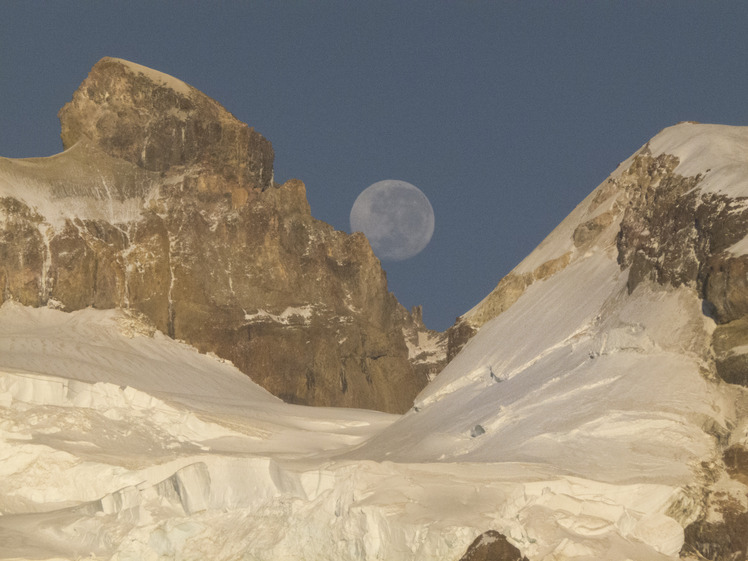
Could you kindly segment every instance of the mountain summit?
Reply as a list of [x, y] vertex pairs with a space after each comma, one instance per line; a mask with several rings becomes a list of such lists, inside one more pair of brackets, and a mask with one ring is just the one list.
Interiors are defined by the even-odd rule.
[[590, 194], [566, 219], [481, 302], [461, 317], [450, 330], [450, 358], [454, 357], [480, 326], [509, 309], [535, 282], [547, 279], [594, 252], [601, 252], [614, 257], [627, 277], [626, 284], [629, 294], [642, 284], [692, 288], [703, 303], [704, 312], [715, 320], [717, 327], [708, 352], [716, 357], [716, 372], [727, 382], [748, 385], [748, 332], [741, 326], [748, 325], [748, 156], [748, 128], [682, 123], [664, 130], [628, 159], [601, 185]]
[[273, 182], [273, 150], [269, 141], [201, 92], [170, 76], [127, 61], [107, 57], [98, 63], [59, 114], [65, 151], [49, 158], [0, 159], [0, 248], [3, 252], [0, 301], [13, 300], [31, 306], [53, 306], [64, 310], [124, 308], [141, 313], [161, 331], [228, 360], [276, 395], [292, 403], [362, 407], [401, 413], [409, 408], [432, 366], [421, 356], [417, 365], [418, 337], [432, 337], [416, 316], [411, 316], [387, 289], [386, 276], [362, 234], [348, 235], [312, 218], [302, 182], [293, 179], [280, 186]]

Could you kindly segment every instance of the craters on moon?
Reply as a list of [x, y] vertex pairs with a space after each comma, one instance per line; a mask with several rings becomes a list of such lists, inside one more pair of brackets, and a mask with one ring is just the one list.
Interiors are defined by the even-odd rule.
[[399, 261], [411, 258], [423, 250], [428, 244], [433, 234], [435, 221], [433, 209], [426, 195], [412, 184], [398, 180], [384, 180], [373, 184], [364, 190], [355, 201], [350, 214], [351, 230], [363, 232], [368, 239], [375, 254], [380, 260]]

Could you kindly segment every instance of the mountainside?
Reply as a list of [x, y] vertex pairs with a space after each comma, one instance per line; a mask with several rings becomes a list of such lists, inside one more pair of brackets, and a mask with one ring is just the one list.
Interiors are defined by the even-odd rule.
[[411, 316], [388, 291], [385, 274], [362, 234], [348, 235], [312, 218], [302, 182], [293, 179], [280, 186], [273, 182], [273, 151], [269, 142], [210, 98], [171, 76], [123, 60], [106, 58], [98, 63], [59, 114], [65, 151], [49, 158], [0, 159], [0, 302], [10, 300], [31, 306], [50, 306], [65, 310], [126, 308], [144, 314], [159, 331], [227, 359], [275, 395], [291, 403], [361, 407], [397, 412], [407, 411], [438, 356], [420, 356], [418, 339], [436, 336], [424, 328], [419, 315]]
[[631, 269], [627, 282], [629, 293], [645, 279], [662, 285], [693, 287], [710, 308], [709, 312], [721, 325], [745, 316], [747, 312], [745, 282], [740, 273], [747, 259], [741, 247], [733, 245], [744, 239], [748, 230], [748, 181], [746, 159], [748, 145], [743, 128], [683, 123], [663, 131], [627, 160], [568, 217], [480, 303], [458, 319], [450, 331], [449, 356], [453, 357], [478, 328], [513, 305], [530, 285], [555, 274], [602, 243], [614, 244], [621, 269]]
[[[23, 287], [41, 286], [49, 304], [59, 277], [26, 273], [20, 264], [5, 275], [13, 295], [0, 310], [0, 559], [144, 559], [305, 561], [396, 560], [602, 560], [745, 559], [748, 551], [748, 411], [745, 265], [748, 255], [748, 128], [685, 123], [663, 130], [604, 181], [488, 297], [464, 315], [450, 333], [452, 362], [417, 395], [413, 407], [402, 416], [355, 409], [315, 408], [286, 404], [259, 387], [232, 365], [166, 336], [192, 308], [171, 298], [160, 323], [134, 304], [110, 310], [87, 308], [67, 313], [22, 300]], [[67, 191], [64, 205], [20, 204], [3, 216], [20, 226], [4, 233], [41, 231], [57, 223], [84, 231], [104, 221], [101, 201], [113, 201], [110, 212], [144, 214], [139, 203]], [[143, 197], [160, 209], [170, 173], [127, 164], [128, 149], [96, 158], [133, 173], [128, 186], [144, 180]], [[55, 169], [46, 184], [2, 180], [7, 200], [14, 184], [18, 202], [53, 189]], [[246, 189], [248, 209], [270, 197], [294, 197], [294, 184], [278, 187], [257, 185]], [[306, 325], [304, 312], [245, 309], [244, 316], [270, 316], [270, 324]], [[170, 272], [164, 279], [188, 302], [201, 297], [199, 287]], [[32, 233], [15, 246], [33, 249], [9, 256], [9, 263], [36, 263]], [[329, 307], [347, 313], [346, 293], [329, 286]], [[14, 166], [51, 165], [54, 160], [2, 162], [4, 178]], [[56, 157], [78, 171], [90, 158]], [[329, 229], [328, 239], [367, 244]], [[188, 202], [198, 196], [177, 181], [179, 195]], [[141, 263], [149, 263], [143, 244], [134, 246]], [[156, 197], [148, 190], [152, 173], [158, 174]], [[42, 260], [37, 265], [50, 272], [55, 263]], [[239, 181], [261, 181], [252, 173]], [[95, 238], [105, 245], [118, 237]]]
[[[574, 476], [622, 485], [652, 486], [646, 495], [668, 519], [646, 522], [648, 540], [662, 540], [656, 549], [676, 554], [686, 538], [684, 553], [695, 552], [709, 559], [744, 558], [748, 544], [748, 404], [746, 356], [748, 349], [745, 266], [748, 256], [748, 128], [683, 123], [663, 131], [630, 158], [584, 200], [488, 297], [459, 319], [450, 332], [452, 362], [418, 397], [413, 411], [364, 444], [352, 457], [380, 458], [400, 462], [466, 461], [538, 462]], [[596, 523], [625, 534], [627, 522], [615, 516]], [[615, 558], [597, 544], [587, 552], [598, 558]], [[541, 522], [528, 516], [523, 531]], [[542, 559], [551, 552], [528, 545]]]

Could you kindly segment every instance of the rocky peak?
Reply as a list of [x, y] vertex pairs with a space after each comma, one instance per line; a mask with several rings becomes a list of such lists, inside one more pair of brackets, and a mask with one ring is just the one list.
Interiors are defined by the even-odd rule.
[[217, 102], [176, 78], [131, 62], [107, 57], [98, 62], [67, 104], [59, 112], [63, 147], [67, 150], [83, 139], [88, 139], [110, 156], [130, 162], [149, 171], [164, 172], [179, 167], [198, 166], [211, 175], [204, 175], [200, 187], [216, 189], [218, 183], [224, 183], [223, 188], [267, 188], [272, 185], [274, 153], [270, 142], [252, 128], [239, 121]]
[[387, 290], [386, 277], [363, 234], [343, 234], [311, 216], [303, 182], [293, 179], [280, 186], [272, 181], [273, 150], [269, 142], [204, 94], [174, 78], [127, 61], [106, 58], [97, 63], [60, 114], [65, 152], [49, 158], [0, 159], [0, 301], [13, 300], [32, 306], [53, 306], [70, 312], [82, 308], [125, 308], [140, 313], [162, 332], [230, 361], [275, 395], [293, 403], [371, 408], [392, 412], [405, 412], [427, 381], [427, 372], [408, 356], [419, 331], [428, 332]]

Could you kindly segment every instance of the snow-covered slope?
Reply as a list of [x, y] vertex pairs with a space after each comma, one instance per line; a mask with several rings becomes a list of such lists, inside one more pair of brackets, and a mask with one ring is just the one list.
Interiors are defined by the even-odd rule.
[[139, 217], [155, 190], [153, 179], [155, 174], [130, 166], [99, 151], [84, 140], [64, 152], [45, 158], [10, 159], [0, 157], [0, 196], [17, 200], [45, 219], [48, 227], [63, 228], [66, 221], [104, 220], [114, 224], [126, 223]]
[[346, 457], [408, 462], [476, 462], [494, 466], [511, 464], [554, 474], [537, 488], [523, 490], [528, 502], [516, 511], [516, 527], [506, 522], [497, 528], [511, 536], [530, 559], [578, 558], [617, 559], [655, 558], [651, 550], [640, 550], [637, 556], [620, 551], [622, 540], [647, 543], [654, 551], [676, 556], [683, 545], [683, 528], [698, 516], [698, 496], [689, 494], [703, 480], [701, 461], [716, 459], [715, 442], [737, 423], [735, 407], [741, 390], [706, 379], [705, 355], [713, 322], [701, 314], [701, 303], [691, 289], [671, 290], [641, 287], [629, 297], [625, 287], [625, 276], [613, 261], [597, 254], [578, 260], [553, 278], [533, 284], [515, 305], [484, 327], [462, 352], [420, 396], [413, 410]]
[[[31, 309], [9, 302], [0, 309], [0, 511], [0, 558], [75, 558], [93, 553], [108, 558], [157, 558], [170, 540], [185, 541], [190, 533], [208, 532], [215, 548], [209, 555], [213, 559], [232, 558], [228, 551], [249, 542], [225, 546], [199, 521], [188, 522], [190, 514], [208, 509], [219, 518], [228, 509], [226, 524], [240, 524], [241, 517], [254, 517], [254, 507], [275, 508], [297, 496], [315, 496], [334, 482], [321, 468], [325, 460], [314, 460], [314, 470], [281, 467], [284, 461], [297, 462], [356, 444], [393, 420], [395, 416], [360, 410], [311, 408], [283, 404], [228, 363], [202, 354], [151, 329], [138, 318], [118, 311], [83, 310], [69, 314], [49, 309]], [[192, 530], [181, 527], [171, 536], [168, 528], [180, 519]], [[209, 551], [197, 548], [185, 558], [205, 558]], [[132, 536], [142, 535], [144, 543]]]
[[[145, 328], [137, 320], [114, 312], [87, 310], [70, 314], [44, 309], [31, 309], [8, 303], [0, 311], [0, 398], [2, 418], [0, 558], [77, 558], [91, 555], [106, 559], [313, 559], [458, 559], [476, 535], [488, 529], [499, 529], [532, 558], [552, 552], [577, 554], [600, 548], [600, 532], [610, 559], [625, 558], [619, 549], [657, 556], [657, 549], [672, 554], [680, 547], [681, 526], [661, 514], [677, 494], [678, 472], [667, 478], [579, 477], [568, 466], [492, 454], [456, 462], [389, 462], [377, 458], [341, 458], [338, 454], [384, 430], [396, 417], [366, 411], [301, 408], [280, 403], [233, 368]], [[467, 435], [442, 433], [436, 420], [416, 433], [445, 453], [458, 441], [475, 443]], [[609, 454], [613, 448], [604, 445], [592, 458]]]
[[[523, 279], [522, 289], [499, 306], [457, 356], [418, 397], [412, 410], [402, 417], [352, 409], [307, 408], [283, 404], [228, 364], [165, 337], [131, 314], [88, 309], [69, 314], [5, 303], [0, 315], [0, 559], [133, 559], [360, 560], [458, 560], [478, 534], [497, 529], [530, 560], [661, 560], [678, 558], [685, 541], [684, 529], [697, 520], [720, 521], [719, 511], [706, 513], [705, 489], [717, 490], [736, 504], [748, 505], [745, 485], [729, 477], [720, 459], [727, 446], [748, 444], [748, 393], [744, 387], [723, 382], [716, 374], [713, 334], [725, 326], [706, 314], [702, 285], [688, 281], [668, 283], [665, 269], [649, 276], [645, 264], [626, 265], [621, 230], [633, 231], [631, 212], [642, 190], [696, 185], [688, 192], [730, 196], [736, 209], [748, 193], [748, 129], [685, 124], [665, 130], [603, 182], [514, 272]], [[741, 244], [731, 244], [730, 255], [742, 255]], [[671, 259], [686, 271], [692, 261]], [[674, 154], [678, 159], [656, 160], [660, 154]]]

